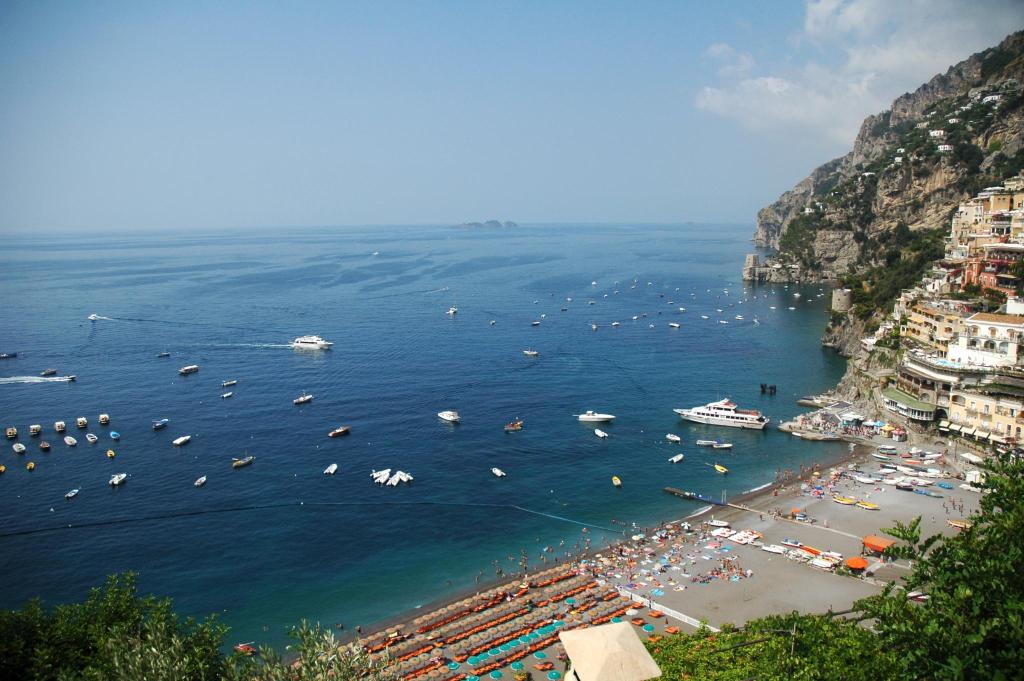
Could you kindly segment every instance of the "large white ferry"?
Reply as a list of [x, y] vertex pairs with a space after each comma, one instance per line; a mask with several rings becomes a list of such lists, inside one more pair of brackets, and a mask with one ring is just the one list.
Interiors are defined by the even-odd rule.
[[300, 336], [292, 341], [291, 347], [295, 349], [316, 349], [321, 350], [330, 349], [333, 344], [316, 335]]
[[686, 409], [673, 409], [683, 419], [699, 423], [714, 425], [754, 429], [764, 429], [770, 420], [756, 410], [750, 410], [738, 409], [736, 404], [728, 399], [724, 399], [707, 405]]

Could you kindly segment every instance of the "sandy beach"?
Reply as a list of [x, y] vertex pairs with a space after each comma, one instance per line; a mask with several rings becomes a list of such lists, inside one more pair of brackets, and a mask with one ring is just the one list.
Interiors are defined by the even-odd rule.
[[[376, 632], [362, 641], [372, 650], [396, 660], [403, 678], [470, 679], [492, 671], [513, 671], [524, 664], [541, 671], [560, 670], [557, 630], [624, 619], [637, 625], [640, 635], [656, 637], [677, 631], [694, 631], [700, 622], [715, 628], [767, 615], [794, 611], [818, 613], [848, 609], [855, 600], [880, 592], [886, 582], [898, 580], [911, 569], [904, 561], [891, 562], [872, 556], [863, 575], [839, 574], [784, 555], [762, 550], [764, 545], [798, 542], [824, 552], [837, 552], [843, 559], [861, 555], [863, 537], [921, 516], [922, 537], [958, 531], [945, 521], [966, 518], [977, 508], [978, 493], [960, 488], [954, 476], [944, 480], [952, 489], [924, 486], [942, 498], [900, 490], [891, 484], [858, 482], [852, 475], [875, 476], [883, 463], [869, 456], [875, 447], [859, 446], [840, 461], [803, 473], [803, 480], [794, 478], [694, 516], [637, 531], [628, 541], [568, 558], [557, 566], [554, 551], [545, 570], [498, 585]], [[729, 522], [730, 529], [758, 533], [754, 543], [744, 544], [714, 536], [711, 520]], [[834, 502], [835, 494], [878, 505], [877, 511]], [[954, 475], [955, 469], [942, 460], [931, 464]], [[909, 443], [898, 443], [900, 454], [910, 449]], [[799, 510], [802, 521], [786, 517]], [[681, 502], [680, 509], [690, 508], [692, 502]], [[585, 530], [579, 543], [586, 545]]]

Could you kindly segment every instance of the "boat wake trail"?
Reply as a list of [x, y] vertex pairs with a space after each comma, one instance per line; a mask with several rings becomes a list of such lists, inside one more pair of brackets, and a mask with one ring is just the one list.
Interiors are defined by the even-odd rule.
[[502, 504], [417, 501], [407, 502], [381, 502], [377, 501], [357, 502], [310, 502], [294, 501], [288, 502], [186, 511], [177, 511], [154, 515], [102, 520], [73, 524], [16, 530], [0, 533], [0, 539], [21, 536], [25, 536], [65, 530], [84, 529], [151, 522], [190, 517], [284, 508], [335, 507], [352, 507], [372, 505], [379, 506], [425, 506], [474, 507], [511, 509], [560, 521], [622, 535], [621, 530], [575, 520], [509, 504]]
[[228, 347], [243, 348], [277, 349], [284, 348], [291, 348], [291, 344], [257, 343], [238, 343], [236, 344], [217, 344], [212, 347], [226, 348]]
[[96, 315], [94, 320], [101, 320], [112, 321], [115, 319], [107, 316]]
[[69, 382], [73, 379], [65, 376], [52, 376], [48, 377], [34, 376], [14, 376], [10, 377], [0, 377], [0, 385], [17, 384], [57, 383], [64, 383]]

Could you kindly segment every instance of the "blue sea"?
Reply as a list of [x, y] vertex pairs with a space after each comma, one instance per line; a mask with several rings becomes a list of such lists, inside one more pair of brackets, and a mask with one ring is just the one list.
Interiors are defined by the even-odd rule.
[[[210, 235], [91, 235], [7, 237], [0, 259], [4, 322], [0, 328], [0, 352], [18, 352], [17, 359], [0, 360], [0, 426], [17, 425], [29, 454], [0, 453], [8, 472], [0, 477], [0, 607], [17, 607], [35, 596], [51, 603], [80, 598], [112, 572], [137, 570], [142, 589], [171, 597], [182, 614], [218, 613], [233, 629], [230, 639], [281, 644], [287, 627], [304, 618], [365, 629], [494, 578], [496, 567], [512, 571], [521, 550], [538, 566], [543, 546], [564, 552], [589, 538], [596, 547], [644, 524], [687, 516], [700, 506], [663, 493], [667, 485], [715, 496], [735, 495], [772, 481], [776, 471], [835, 457], [845, 445], [801, 442], [775, 430], [755, 432], [685, 424], [671, 410], [729, 397], [780, 422], [798, 412], [794, 399], [833, 386], [845, 362], [818, 344], [829, 304], [817, 286], [745, 288], [739, 276], [752, 225], [537, 225], [509, 229], [390, 227], [239, 232]], [[617, 415], [604, 441], [573, 416], [589, 409]], [[416, 477], [411, 485], [385, 489], [372, 484], [370, 471], [401, 468]], [[335, 343], [331, 352], [294, 351], [287, 343], [303, 334], [318, 334]], [[735, 444], [729, 452], [694, 447], [693, 440], [718, 436]], [[52, 430], [63, 419], [81, 443], [69, 449]], [[27, 432], [37, 422], [54, 449], [44, 455]], [[101, 442], [90, 446], [73, 422], [85, 415]], [[49, 367], [78, 377], [74, 383], [34, 378]], [[435, 415], [446, 408], [460, 411], [462, 424], [446, 425]], [[256, 456], [254, 465], [234, 471], [232, 457]], [[507, 435], [502, 424], [522, 417], [525, 430]], [[352, 435], [332, 440], [327, 432], [350, 423]], [[120, 489], [107, 484], [115, 471], [131, 476]], [[227, 379], [237, 379], [231, 399], [219, 399]], [[200, 372], [183, 378], [177, 368], [198, 363]], [[291, 401], [306, 391], [316, 398], [297, 408]], [[761, 395], [759, 383], [777, 384], [776, 396]], [[169, 428], [153, 432], [151, 421], [170, 418]], [[193, 440], [179, 449], [170, 442], [185, 433]], [[112, 416], [109, 428], [96, 423], [103, 411]], [[665, 433], [680, 434], [683, 445], [666, 442]], [[675, 466], [666, 460], [680, 451], [686, 459]], [[714, 472], [713, 462], [729, 467], [727, 477]], [[321, 473], [337, 462], [337, 476]]]

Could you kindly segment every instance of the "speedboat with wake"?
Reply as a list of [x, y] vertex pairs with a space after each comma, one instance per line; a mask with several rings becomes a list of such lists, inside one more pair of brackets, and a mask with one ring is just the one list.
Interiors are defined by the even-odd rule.
[[127, 473], [121, 473], [112, 475], [109, 481], [110, 486], [116, 486], [123, 484], [128, 476]]
[[351, 432], [351, 427], [347, 425], [343, 425], [329, 432], [329, 437], [334, 438], [347, 435]]
[[317, 335], [299, 336], [293, 340], [290, 345], [294, 349], [329, 350], [334, 344], [325, 340]]

